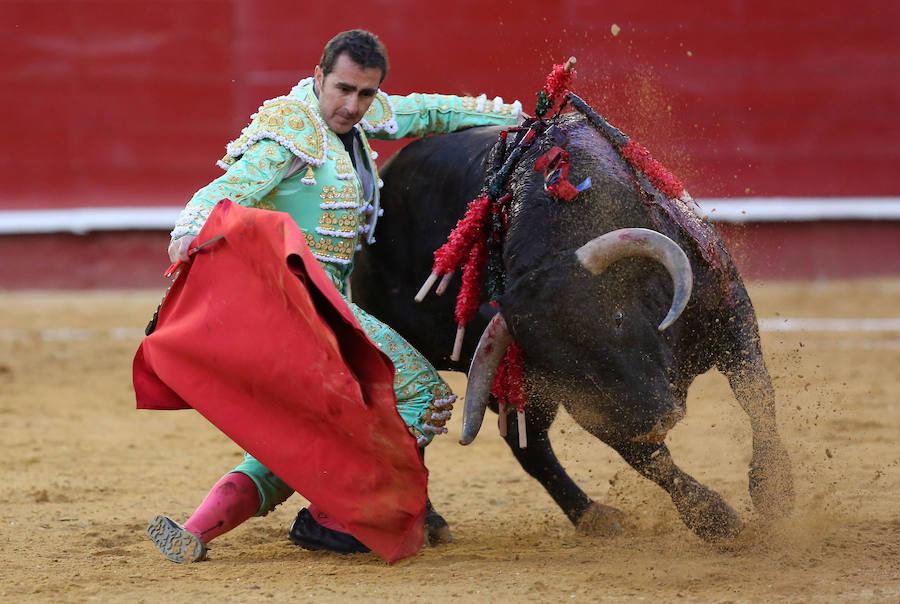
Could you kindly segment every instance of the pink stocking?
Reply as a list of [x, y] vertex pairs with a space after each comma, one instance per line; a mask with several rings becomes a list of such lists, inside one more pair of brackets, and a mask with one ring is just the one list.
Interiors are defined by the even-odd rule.
[[185, 529], [198, 536], [204, 544], [209, 543], [214, 538], [231, 530], [256, 514], [260, 504], [260, 498], [257, 486], [247, 475], [239, 472], [232, 472], [222, 477], [211, 490], [201, 504], [184, 525]]

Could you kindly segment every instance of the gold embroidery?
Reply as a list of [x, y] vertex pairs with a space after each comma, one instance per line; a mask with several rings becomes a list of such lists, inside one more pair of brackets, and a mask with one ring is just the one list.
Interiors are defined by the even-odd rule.
[[317, 132], [310, 132], [305, 137], [306, 146], [300, 146], [301, 150], [314, 150], [315, 154], [309, 153], [314, 159], [324, 159], [325, 154], [324, 147]]
[[348, 203], [359, 204], [358, 193], [357, 188], [355, 182], [350, 182], [350, 183], [343, 185], [341, 189], [340, 196], [342, 201]]
[[306, 127], [306, 122], [297, 115], [290, 115], [287, 119], [287, 125], [294, 130], [299, 131], [303, 131]]
[[[505, 115], [511, 115], [515, 113], [513, 104], [502, 103], [495, 112], [494, 107], [494, 103], [493, 99], [484, 99], [482, 112], [487, 113], [491, 113]], [[468, 96], [464, 97], [459, 97], [463, 111], [477, 111], [479, 99], [479, 97], [473, 97]]]
[[357, 212], [344, 212], [338, 223], [338, 231], [348, 233], [352, 233], [357, 231]]
[[358, 219], [356, 211], [342, 212], [326, 211], [320, 216], [319, 224], [323, 229], [345, 233], [354, 233], [357, 231]]
[[328, 145], [328, 149], [331, 153], [335, 155], [339, 155], [345, 152], [343, 145], [336, 136], [330, 136], [327, 141]]
[[331, 185], [327, 185], [323, 187], [320, 197], [324, 203], [335, 203], [339, 200], [336, 187]]
[[326, 211], [322, 213], [319, 221], [319, 225], [330, 230], [334, 230], [334, 228], [338, 223], [336, 212]]
[[346, 175], [353, 174], [353, 169], [351, 161], [347, 155], [342, 154], [335, 157], [335, 168], [338, 175]]
[[[242, 152], [245, 145], [258, 136], [260, 132], [272, 133], [284, 138], [283, 144], [288, 143], [295, 148], [290, 151], [304, 154], [317, 161], [325, 160], [326, 142], [313, 111], [305, 104], [291, 99], [278, 99], [266, 101], [253, 120], [242, 132], [238, 138], [228, 145], [228, 155], [232, 157]], [[233, 163], [224, 158], [226, 163]]]
[[351, 260], [355, 249], [355, 239], [343, 240], [336, 241], [334, 238], [327, 236], [320, 236], [310, 233], [304, 233], [307, 245], [312, 252], [320, 256], [333, 258], [347, 261]]
[[343, 203], [352, 203], [358, 206], [358, 192], [355, 184], [351, 181], [341, 187], [340, 193], [335, 186], [329, 185], [323, 186], [320, 197], [325, 204]]
[[268, 128], [279, 130], [285, 123], [284, 117], [275, 112], [266, 112], [261, 114], [259, 121], [259, 123]]
[[381, 126], [390, 121], [393, 117], [388, 98], [385, 93], [379, 91], [363, 118], [376, 130]]

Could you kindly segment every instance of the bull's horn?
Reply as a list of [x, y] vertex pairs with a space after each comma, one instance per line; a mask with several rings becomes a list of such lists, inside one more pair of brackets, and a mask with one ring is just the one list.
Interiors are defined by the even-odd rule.
[[499, 365], [513, 340], [501, 313], [497, 312], [491, 320], [479, 340], [469, 371], [463, 415], [463, 423], [460, 444], [465, 445], [470, 444], [478, 434], [485, 414], [492, 385]]
[[658, 330], [662, 331], [671, 325], [680, 315], [686, 306], [690, 297], [692, 288], [692, 272], [689, 260], [682, 249], [672, 240], [659, 232], [642, 228], [624, 228], [607, 233], [590, 241], [577, 250], [575, 254], [582, 265], [594, 274], [599, 274], [615, 261], [630, 256], [642, 256], [652, 258], [665, 266], [671, 276], [674, 286], [673, 300], [667, 315], [659, 325]]

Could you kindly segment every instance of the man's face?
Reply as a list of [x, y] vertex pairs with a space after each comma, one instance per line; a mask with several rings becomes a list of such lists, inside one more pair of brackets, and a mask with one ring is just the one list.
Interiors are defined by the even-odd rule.
[[339, 55], [331, 72], [326, 77], [317, 65], [314, 74], [315, 90], [317, 94], [322, 116], [331, 130], [339, 134], [344, 134], [350, 131], [355, 124], [359, 122], [373, 101], [381, 81], [383, 73], [381, 69], [376, 67], [362, 68], [345, 53]]

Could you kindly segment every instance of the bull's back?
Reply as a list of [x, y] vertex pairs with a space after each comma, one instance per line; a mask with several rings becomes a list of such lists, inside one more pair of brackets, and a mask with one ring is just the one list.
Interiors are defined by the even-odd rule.
[[[389, 159], [380, 173], [385, 185], [380, 193], [384, 215], [379, 221], [374, 245], [365, 247], [356, 257], [352, 283], [353, 301], [374, 316], [394, 328], [439, 368], [460, 368], [468, 362], [465, 356], [459, 366], [452, 365], [449, 359], [456, 328], [453, 317], [458, 277], [443, 296], [430, 295], [421, 303], [414, 303], [415, 292], [431, 271], [434, 251], [442, 245], [455, 224], [464, 214], [467, 204], [479, 193], [484, 182], [486, 159], [502, 127], [471, 129], [447, 135], [429, 137], [412, 142]], [[463, 351], [473, 350], [483, 324], [478, 318], [468, 331]]]

